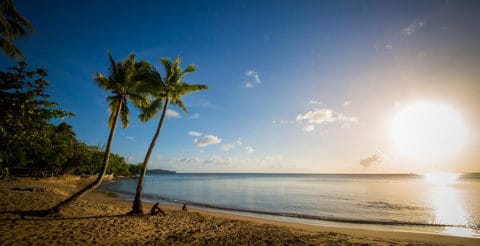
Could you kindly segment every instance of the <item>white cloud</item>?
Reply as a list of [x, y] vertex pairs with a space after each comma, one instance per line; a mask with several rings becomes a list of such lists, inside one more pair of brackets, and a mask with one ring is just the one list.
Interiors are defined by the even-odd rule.
[[314, 130], [315, 128], [316, 127], [312, 124], [308, 125], [307, 125], [302, 128], [302, 131], [306, 132], [310, 132]]
[[368, 157], [364, 159], [360, 160], [360, 165], [364, 167], [369, 167], [373, 165], [379, 165], [383, 163], [384, 158], [383, 154], [379, 151], [377, 149], [376, 153], [375, 153], [369, 157]]
[[357, 123], [359, 122], [357, 118], [355, 117], [353, 117], [347, 116], [341, 113], [339, 113], [337, 117], [337, 118], [339, 121], [340, 122], [349, 124], [352, 123]]
[[197, 157], [185, 157], [178, 159], [175, 161], [186, 163], [195, 163], [200, 162], [200, 159]]
[[135, 138], [131, 136], [126, 136], [126, 139], [131, 140], [133, 140]]
[[278, 124], [283, 125], [292, 124], [295, 122], [293, 121], [286, 120], [282, 120], [276, 121], [278, 120], [274, 120], [273, 119], [272, 124]]
[[347, 107], [351, 105], [351, 102], [347, 100], [348, 101], [345, 101], [342, 105], [343, 107]]
[[169, 118], [180, 118], [180, 114], [177, 112], [173, 110], [169, 109], [167, 109], [166, 113], [166, 117]]
[[130, 163], [135, 161], [136, 159], [136, 158], [132, 156], [128, 156], [127, 158], [127, 162], [129, 162]]
[[188, 118], [191, 119], [200, 119], [200, 114], [199, 113], [195, 113], [193, 114]]
[[225, 145], [221, 145], [223, 146], [221, 147], [223, 151], [227, 152], [233, 149], [235, 146], [234, 144], [223, 144]]
[[206, 159], [202, 162], [206, 164], [224, 165], [228, 165], [232, 164], [234, 160], [233, 159], [232, 157], [224, 157], [218, 156], [214, 156], [207, 159]]
[[214, 156], [198, 157], [177, 157], [166, 159], [163, 162], [171, 166], [179, 166], [179, 164], [192, 164], [179, 169], [188, 170], [219, 170], [219, 165], [225, 170], [241, 172], [256, 170], [256, 171], [277, 170], [286, 168], [289, 162], [281, 155], [268, 155], [261, 157], [250, 157], [228, 156], [212, 155]]
[[329, 109], [318, 109], [320, 110], [310, 111], [302, 115], [302, 114], [297, 115], [296, 120], [298, 121], [302, 121], [306, 120], [311, 124], [319, 124], [332, 122], [336, 121], [336, 119], [333, 114], [334, 114], [334, 111]]
[[202, 138], [200, 139], [194, 139], [194, 143], [199, 147], [205, 147], [209, 145], [221, 143], [222, 139], [216, 136], [210, 135], [206, 135]]
[[297, 122], [301, 122], [306, 121], [308, 124], [301, 129], [305, 132], [310, 132], [315, 129], [314, 124], [325, 124], [337, 122], [342, 124], [342, 128], [347, 128], [352, 124], [360, 122], [356, 117], [347, 116], [342, 113], [336, 112], [330, 109], [315, 109], [317, 110], [312, 110], [304, 114], [299, 114], [296, 118]]
[[222, 147], [221, 147], [223, 151], [227, 152], [233, 149], [237, 146], [241, 146], [243, 143], [242, 144], [242, 140], [239, 136], [235, 142], [227, 144], [222, 145]]
[[323, 103], [323, 102], [316, 100], [311, 100], [310, 99], [309, 104], [316, 105], [322, 105]]
[[410, 36], [414, 34], [417, 30], [425, 26], [425, 22], [417, 20], [408, 26], [402, 29], [402, 34], [406, 36]]
[[[261, 82], [258, 72], [254, 70], [249, 70], [245, 72], [245, 76], [250, 80], [245, 83], [246, 88], [254, 88], [256, 84], [260, 84]], [[253, 81], [251, 80], [252, 78], [253, 80]]]
[[286, 160], [285, 159], [282, 155], [267, 155], [262, 158], [248, 159], [249, 163], [254, 163], [261, 167], [272, 169], [275, 169], [282, 168], [282, 166], [284, 166]]
[[180, 163], [195, 164], [204, 164], [225, 165], [229, 165], [233, 163], [237, 158], [232, 157], [212, 156], [207, 158], [191, 157], [180, 157], [170, 158], [165, 161], [168, 162], [172, 164], [173, 165]]
[[253, 153], [255, 151], [253, 147], [251, 146], [246, 146], [245, 148], [248, 153]]
[[241, 144], [242, 146], [242, 140], [239, 136], [239, 138], [237, 138], [236, 144], [240, 146]]
[[261, 83], [261, 80], [260, 80], [258, 72], [257, 72], [254, 70], [248, 70], [248, 72], [247, 70], [245, 74], [247, 77], [251, 77], [254, 78], [256, 83]]
[[189, 130], [188, 135], [196, 137], [199, 137], [203, 135], [202, 133], [194, 131], [190, 131]]
[[391, 50], [393, 49], [393, 46], [390, 44], [386, 44], [384, 47], [386, 48], [384, 49]]

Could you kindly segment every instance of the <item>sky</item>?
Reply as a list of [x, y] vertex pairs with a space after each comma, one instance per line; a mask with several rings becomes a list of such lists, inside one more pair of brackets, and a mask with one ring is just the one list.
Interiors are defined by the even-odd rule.
[[[65, 121], [72, 125], [80, 140], [91, 145], [105, 146], [109, 131], [107, 125], [109, 114], [106, 99], [109, 94], [98, 87], [92, 80], [96, 72], [108, 74], [107, 48], [118, 61], [133, 52], [139, 60], [147, 60], [163, 73], [159, 58], [181, 56], [183, 67], [195, 63], [197, 71], [184, 77], [188, 83], [207, 84], [211, 89], [186, 96], [184, 101], [190, 113], [186, 114], [171, 106], [148, 167], [175, 170], [179, 172], [264, 172], [319, 173], [462, 172], [480, 172], [480, 26], [480, 3], [476, 1], [89, 1], [37, 1], [17, 0], [17, 8], [35, 27], [36, 33], [16, 43], [26, 56], [30, 67], [43, 67], [48, 70], [52, 99], [63, 108], [76, 114]], [[443, 159], [420, 160], [402, 154], [392, 137], [392, 121], [406, 106], [419, 101], [433, 102], [437, 105], [447, 105], [454, 110], [460, 119], [466, 136], [458, 151]], [[116, 131], [112, 151], [123, 156], [131, 163], [142, 162], [159, 119], [143, 123], [138, 120], [138, 111], [130, 104], [131, 118], [130, 127]], [[2, 70], [13, 63], [4, 56], [0, 56]], [[449, 142], [450, 136], [441, 132], [437, 141]], [[430, 126], [447, 124], [440, 118]], [[458, 136], [455, 130], [451, 130], [452, 136]]]

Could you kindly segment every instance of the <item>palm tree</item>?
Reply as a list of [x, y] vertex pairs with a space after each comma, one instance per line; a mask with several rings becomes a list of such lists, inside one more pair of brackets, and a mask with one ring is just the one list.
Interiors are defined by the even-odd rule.
[[183, 81], [184, 75], [195, 71], [196, 69], [195, 65], [191, 64], [186, 69], [182, 70], [180, 66], [181, 61], [178, 56], [173, 63], [167, 58], [160, 59], [165, 69], [166, 74], [163, 80], [157, 71], [153, 69], [149, 81], [151, 84], [153, 100], [148, 106], [143, 109], [140, 115], [141, 121], [146, 121], [153, 117], [157, 116], [159, 110], [162, 109], [162, 113], [156, 131], [149, 147], [142, 165], [137, 187], [136, 194], [130, 214], [143, 214], [143, 208], [141, 199], [144, 181], [148, 163], [161, 129], [169, 103], [177, 106], [183, 110], [186, 114], [188, 112], [183, 102], [181, 101], [182, 97], [190, 93], [208, 89], [208, 85], [196, 84], [191, 85]]
[[29, 32], [34, 32], [34, 29], [27, 19], [20, 15], [15, 6], [12, 0], [0, 0], [0, 45], [2, 50], [4, 54], [11, 58], [17, 58], [24, 59], [22, 52], [13, 44], [13, 40], [22, 37], [27, 37]]
[[110, 52], [107, 51], [110, 61], [109, 77], [106, 77], [99, 73], [95, 75], [95, 82], [103, 89], [112, 93], [112, 96], [106, 97], [109, 102], [109, 109], [111, 113], [109, 120], [109, 124], [110, 132], [105, 152], [101, 171], [95, 181], [55, 206], [47, 210], [47, 214], [52, 213], [58, 213], [61, 209], [95, 188], [100, 185], [107, 171], [109, 160], [111, 147], [117, 124], [118, 118], [120, 118], [124, 129], [129, 125], [129, 110], [127, 100], [130, 100], [135, 106], [144, 108], [147, 105], [148, 97], [142, 84], [138, 77], [139, 71], [148, 71], [150, 66], [147, 62], [135, 62], [135, 55], [131, 54], [123, 61], [115, 62]]

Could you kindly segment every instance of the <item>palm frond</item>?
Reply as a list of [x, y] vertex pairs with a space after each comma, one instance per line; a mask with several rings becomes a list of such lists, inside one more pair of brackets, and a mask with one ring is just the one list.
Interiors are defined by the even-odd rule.
[[170, 65], [171, 63], [170, 58], [160, 58], [161, 63], [163, 64], [166, 70], [169, 70], [170, 69]]
[[203, 84], [194, 84], [190, 85], [190, 84], [183, 83], [181, 87], [181, 95], [185, 95], [194, 92], [196, 92], [208, 89], [208, 86]]
[[23, 60], [25, 58], [22, 52], [11, 42], [1, 37], [0, 38], [0, 46], [4, 54], [11, 58]]
[[192, 64], [191, 64], [181, 72], [181, 76], [183, 77], [186, 73], [191, 73], [196, 71], [196, 65]]
[[137, 81], [132, 78], [135, 76], [136, 71], [135, 54], [133, 53], [131, 53], [124, 62], [125, 68], [125, 73], [124, 71], [125, 77], [125, 82], [126, 82], [131, 86], [135, 86]]
[[109, 96], [105, 99], [109, 102], [109, 112], [113, 112], [116, 110], [112, 110], [118, 106], [113, 104], [113, 103], [117, 103], [118, 105], [118, 103], [121, 99], [122, 98], [118, 95], [111, 95], [113, 96]]
[[127, 96], [130, 100], [136, 107], [141, 108], [145, 107], [150, 103], [150, 99], [148, 95], [146, 93], [130, 92], [127, 95]]
[[110, 78], [104, 76], [100, 73], [97, 72], [94, 76], [94, 83], [95, 81], [97, 85], [103, 89], [108, 91], [111, 90], [111, 86], [112, 82]]
[[13, 0], [0, 0], [0, 47], [3, 53], [8, 57], [19, 60], [24, 60], [25, 58], [22, 52], [14, 45], [13, 41], [18, 38], [28, 37], [29, 32], [35, 33], [35, 31], [33, 27], [26, 18], [20, 15], [15, 6]]
[[174, 101], [172, 99], [172, 104], [173, 104], [179, 107], [184, 113], [188, 114], [188, 111], [186, 107], [183, 102], [179, 99], [178, 99]]
[[119, 106], [119, 103], [121, 99], [117, 96], [109, 96], [108, 98], [107, 96], [107, 101], [109, 101], [109, 109], [110, 115], [108, 123], [109, 129], [112, 129], [114, 120], [116, 116], [115, 113]]
[[106, 49], [107, 54], [109, 58], [110, 63], [109, 70], [110, 77], [114, 77], [111, 75], [117, 74], [117, 64], [114, 59], [112, 54], [109, 49]]
[[120, 116], [122, 123], [122, 127], [125, 128], [128, 126], [129, 122], [129, 117], [130, 117], [129, 113], [129, 109], [126, 100], [123, 100], [122, 107], [121, 111]]
[[139, 116], [140, 120], [143, 122], [145, 122], [152, 118], [157, 116], [159, 111], [162, 106], [164, 100], [159, 98], [158, 98], [154, 100], [149, 104], [149, 105], [141, 109], [141, 113]]
[[159, 72], [154, 68], [150, 66], [149, 68], [137, 70], [136, 75], [132, 78], [135, 80], [140, 81], [138, 85], [137, 90], [141, 92], [146, 92], [150, 94], [155, 95], [159, 94], [160, 91], [164, 91], [166, 89], [166, 85], [163, 82], [163, 80]]

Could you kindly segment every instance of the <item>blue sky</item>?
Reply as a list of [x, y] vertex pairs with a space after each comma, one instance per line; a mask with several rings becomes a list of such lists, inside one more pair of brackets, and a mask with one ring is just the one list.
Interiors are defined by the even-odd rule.
[[[149, 61], [162, 71], [158, 58], [181, 56], [184, 66], [194, 63], [199, 69], [185, 78], [187, 82], [208, 84], [211, 89], [184, 98], [190, 114], [186, 115], [173, 108], [180, 115], [166, 120], [150, 164], [150, 168], [165, 168], [188, 172], [367, 172], [479, 171], [480, 123], [480, 91], [479, 74], [480, 56], [479, 3], [473, 1], [216, 1], [16, 1], [17, 8], [35, 27], [36, 33], [28, 39], [17, 42], [32, 67], [41, 66], [48, 69], [52, 98], [77, 116], [67, 120], [74, 128], [80, 140], [93, 145], [104, 145], [108, 134], [106, 93], [93, 83], [94, 72], [107, 73], [108, 61], [105, 49], [110, 49], [116, 59], [122, 59], [132, 52], [137, 53], [137, 58]], [[469, 133], [467, 142], [460, 153], [447, 160], [425, 163], [406, 159], [397, 154], [389, 133], [389, 121], [402, 106], [417, 100], [432, 100], [450, 105], [460, 113]], [[132, 110], [130, 126], [117, 132], [112, 151], [122, 155], [133, 163], [142, 162], [158, 120], [142, 123], [137, 120], [138, 111]], [[13, 63], [1, 56], [0, 62], [3, 68]]]

